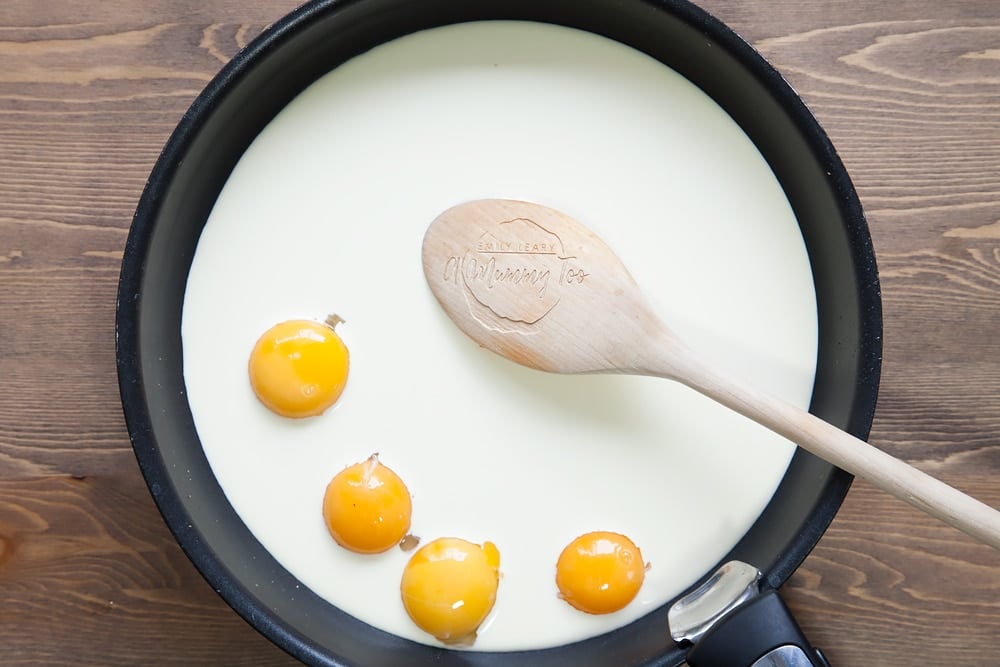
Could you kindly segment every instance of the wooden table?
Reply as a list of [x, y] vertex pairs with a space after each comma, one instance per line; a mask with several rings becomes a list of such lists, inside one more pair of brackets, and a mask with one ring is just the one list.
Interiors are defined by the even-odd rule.
[[[134, 459], [121, 415], [115, 371], [114, 322], [118, 270], [132, 212], [158, 152], [194, 96], [240, 47], [297, 3], [293, 0], [114, 0], [98, 4], [48, 0], [5, 0], [0, 7], [0, 662], [4, 665], [268, 665], [294, 662], [228, 609], [177, 547], [150, 498]], [[996, 507], [1000, 507], [1000, 7], [992, 0], [897, 0], [890, 2], [795, 0], [703, 0], [705, 6], [756, 46], [797, 88], [837, 145], [866, 207], [880, 267], [885, 315], [883, 379], [872, 442]], [[1000, 665], [1000, 554], [858, 481], [830, 530], [784, 590], [804, 629], [837, 665]]]

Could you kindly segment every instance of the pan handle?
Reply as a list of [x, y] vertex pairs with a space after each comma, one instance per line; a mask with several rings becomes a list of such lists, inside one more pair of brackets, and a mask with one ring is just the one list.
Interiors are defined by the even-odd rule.
[[668, 614], [672, 638], [679, 643], [691, 645], [686, 660], [689, 667], [831, 667], [820, 651], [811, 646], [776, 590], [761, 588], [762, 575], [756, 568], [740, 561], [732, 561], [724, 565], [695, 590], [674, 604]]

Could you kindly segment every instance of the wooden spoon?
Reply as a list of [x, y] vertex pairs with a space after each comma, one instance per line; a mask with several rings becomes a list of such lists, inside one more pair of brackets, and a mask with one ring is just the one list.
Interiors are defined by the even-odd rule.
[[522, 365], [555, 373], [589, 373], [608, 372], [665, 377], [682, 383], [758, 423], [820, 457], [986, 543], [1000, 550], [1000, 512], [796, 407], [726, 375], [698, 360], [653, 312], [622, 262], [594, 233], [569, 216], [535, 203], [487, 198], [448, 209], [432, 222], [424, 238], [422, 253], [425, 276], [433, 293], [452, 320], [478, 344]]

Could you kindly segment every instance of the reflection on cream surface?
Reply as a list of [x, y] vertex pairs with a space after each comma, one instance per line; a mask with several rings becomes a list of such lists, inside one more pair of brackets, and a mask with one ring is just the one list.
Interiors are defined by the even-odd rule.
[[[815, 302], [807, 256], [785, 196], [753, 144], [720, 108], [679, 75], [627, 47], [581, 32], [551, 26], [496, 22], [435, 29], [386, 44], [329, 73], [292, 102], [252, 144], [226, 185], [201, 238], [190, 275], [183, 313], [185, 377], [194, 418], [211, 466], [236, 511], [275, 558], [317, 594], [372, 625], [420, 642], [437, 644], [410, 621], [400, 602], [399, 583], [408, 555], [397, 549], [371, 556], [342, 550], [327, 534], [321, 512], [324, 488], [336, 472], [375, 453], [403, 479], [413, 495], [412, 533], [426, 541], [447, 535], [496, 544], [503, 556], [497, 602], [473, 650], [508, 650], [559, 645], [616, 628], [667, 602], [712, 567], [748, 529], [770, 497], [794, 449], [789, 443], [674, 383], [648, 378], [549, 375], [523, 368], [479, 349], [450, 323], [425, 285], [419, 257], [423, 232], [437, 214], [458, 202], [489, 197], [527, 199], [563, 210], [600, 234], [623, 260], [665, 318], [696, 351], [803, 407], [809, 403], [816, 351]], [[346, 320], [336, 328], [351, 352], [351, 380], [339, 401], [321, 417], [290, 421], [274, 415], [257, 402], [247, 380], [247, 358], [257, 336], [277, 322], [306, 316], [320, 321], [334, 311]], [[613, 530], [634, 540], [651, 566], [636, 600], [620, 612], [602, 616], [584, 615], [556, 597], [555, 562], [566, 543], [589, 530]], [[236, 334], [223, 347], [214, 333], [221, 323]]]

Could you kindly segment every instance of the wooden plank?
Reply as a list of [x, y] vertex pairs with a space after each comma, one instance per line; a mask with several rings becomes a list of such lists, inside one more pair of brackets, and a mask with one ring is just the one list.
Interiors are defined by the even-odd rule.
[[44, 665], [186, 665], [197, 664], [262, 665], [293, 664], [291, 658], [255, 632], [222, 601], [189, 562], [166, 528], [135, 466], [122, 462], [111, 475], [38, 477], [30, 480], [0, 481], [0, 642], [3, 664]]
[[[121, 417], [114, 366], [113, 320], [118, 264], [134, 206], [161, 147], [193, 98], [224, 63], [265, 26], [296, 6], [291, 0], [124, 1], [79, 5], [55, 0], [7, 0], [0, 11], [0, 660], [4, 665], [293, 664], [225, 605], [179, 550], [155, 509], [134, 461]], [[902, 0], [892, 3], [804, 3], [799, 0], [705, 1], [701, 4], [732, 26], [768, 57], [799, 92], [834, 141], [863, 199], [879, 259], [885, 312], [885, 362], [873, 442], [994, 506], [1000, 506], [1000, 79], [1000, 19], [991, 0]], [[837, 665], [992, 665], [1000, 654], [1000, 555], [859, 481], [825, 537], [786, 587], [785, 595], [807, 632]]]

